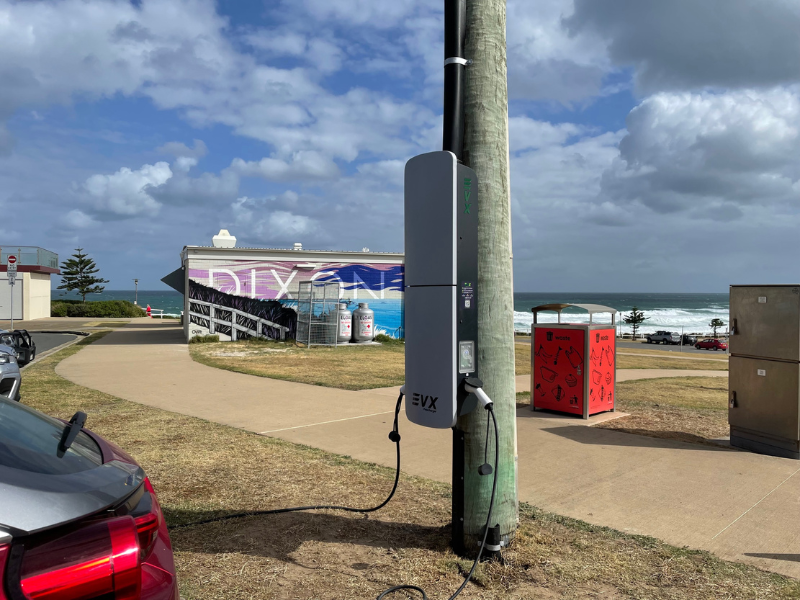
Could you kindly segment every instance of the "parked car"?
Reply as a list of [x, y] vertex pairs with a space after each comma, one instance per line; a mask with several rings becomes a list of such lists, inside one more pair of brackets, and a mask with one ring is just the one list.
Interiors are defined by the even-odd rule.
[[67, 423], [5, 398], [0, 398], [0, 598], [35, 598], [39, 600], [117, 599], [146, 600], [179, 600], [173, 554], [165, 520], [152, 485], [141, 467], [121, 449], [82, 427], [86, 414], [78, 413]]
[[658, 331], [653, 334], [648, 334], [646, 337], [647, 343], [680, 344], [681, 340], [680, 334], [668, 331]]
[[6, 346], [0, 345], [0, 397], [19, 402], [21, 397], [20, 393], [22, 378], [15, 354], [13, 349]]
[[717, 339], [708, 338], [694, 344], [696, 349], [702, 349], [718, 351], [719, 350], [727, 350], [727, 344]]
[[27, 330], [15, 330], [11, 331], [5, 330], [0, 330], [0, 344], [9, 346], [15, 349], [18, 363], [23, 366], [33, 361], [36, 355], [36, 347], [35, 343]]
[[696, 336], [688, 334], [684, 334], [683, 337], [683, 345], [686, 345], [691, 346], [696, 344], [698, 340]]

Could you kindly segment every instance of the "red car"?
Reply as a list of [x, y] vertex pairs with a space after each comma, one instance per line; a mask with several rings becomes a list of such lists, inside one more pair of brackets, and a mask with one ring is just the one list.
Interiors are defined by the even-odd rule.
[[700, 341], [695, 344], [695, 348], [698, 349], [715, 350], [713, 351], [722, 350], [727, 350], [727, 344], [717, 339], [705, 339]]
[[83, 427], [86, 415], [78, 412], [68, 424], [11, 400], [0, 398], [0, 600], [180, 600], [172, 549], [164, 517], [152, 485], [139, 465], [124, 451]]

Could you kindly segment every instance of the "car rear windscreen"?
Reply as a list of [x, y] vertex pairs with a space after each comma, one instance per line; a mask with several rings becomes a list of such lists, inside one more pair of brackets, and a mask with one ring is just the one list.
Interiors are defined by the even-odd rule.
[[101, 450], [91, 437], [83, 432], [79, 433], [69, 449], [59, 457], [59, 444], [65, 428], [64, 423], [16, 402], [0, 397], [0, 465], [6, 467], [38, 473], [58, 475], [74, 473], [92, 469], [102, 464]]

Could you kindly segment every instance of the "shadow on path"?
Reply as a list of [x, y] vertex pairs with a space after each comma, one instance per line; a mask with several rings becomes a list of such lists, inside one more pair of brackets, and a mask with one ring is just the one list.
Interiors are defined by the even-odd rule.
[[[693, 450], [713, 452], [732, 452], [731, 449], [720, 446], [708, 444], [691, 443], [674, 439], [658, 438], [635, 434], [637, 430], [617, 430], [580, 426], [569, 425], [560, 427], [542, 428], [543, 431], [583, 444], [609, 446], [659, 448], [682, 450]], [[676, 435], [680, 432], [671, 432]]]

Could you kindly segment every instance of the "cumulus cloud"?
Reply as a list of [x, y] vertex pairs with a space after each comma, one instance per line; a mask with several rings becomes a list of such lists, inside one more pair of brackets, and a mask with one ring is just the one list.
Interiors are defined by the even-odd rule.
[[156, 213], [161, 206], [151, 193], [153, 188], [160, 186], [169, 180], [173, 174], [168, 163], [164, 162], [159, 162], [153, 165], [147, 164], [136, 170], [124, 167], [115, 173], [110, 175], [97, 174], [88, 178], [82, 186], [84, 192], [92, 207], [99, 212], [128, 217]]
[[534, 3], [527, 0], [509, 0], [507, 10], [507, 29], [509, 95], [516, 99], [553, 100], [565, 103], [581, 101], [600, 94], [603, 88], [605, 76], [613, 69], [606, 50], [607, 43], [599, 33], [589, 30], [573, 36], [563, 24], [563, 20], [571, 15], [574, 9], [572, 0], [540, 0]]
[[264, 158], [259, 161], [245, 161], [239, 158], [233, 160], [230, 169], [241, 176], [260, 177], [272, 181], [312, 181], [336, 179], [339, 175], [339, 170], [336, 163], [318, 152], [308, 151], [297, 152], [288, 160], [277, 158]]
[[518, 152], [523, 150], [539, 148], [556, 145], [562, 145], [570, 139], [584, 132], [585, 128], [570, 122], [554, 124], [544, 121], [535, 120], [528, 117], [511, 117], [509, 121], [510, 152]]
[[786, 88], [767, 91], [739, 91], [723, 93], [661, 93], [646, 99], [630, 113], [627, 123], [628, 133], [620, 143], [619, 156], [603, 176], [602, 187], [604, 196], [617, 203], [638, 202], [661, 214], [697, 208], [714, 203], [719, 209], [710, 214], [724, 215], [728, 219], [741, 215], [735, 205], [757, 204], [796, 203], [799, 196], [800, 162], [800, 96]]
[[179, 157], [173, 165], [173, 176], [160, 186], [150, 188], [149, 193], [152, 197], [161, 203], [177, 206], [226, 205], [236, 198], [239, 192], [239, 178], [237, 174], [229, 169], [225, 169], [218, 175], [207, 172], [202, 173], [195, 177], [190, 176], [188, 172], [192, 165], [186, 163], [197, 160], [184, 157]]
[[794, 0], [715, 0], [674, 0], [667, 2], [632, 0], [574, 0], [574, 14], [566, 15], [565, 24], [576, 40], [588, 35], [604, 38], [608, 45], [608, 55], [616, 66], [635, 67], [635, 77], [642, 94], [656, 91], [709, 87], [768, 87], [800, 81], [800, 4]]
[[73, 209], [64, 215], [61, 222], [67, 227], [74, 230], [86, 229], [98, 225], [98, 222], [91, 216], [78, 209]]
[[318, 225], [317, 220], [299, 213], [298, 196], [295, 192], [289, 191], [279, 196], [268, 198], [258, 198], [242, 197], [237, 199], [231, 206], [235, 226], [243, 239], [249, 239], [261, 244], [274, 245], [289, 245], [299, 240], [300, 236], [317, 233]]
[[193, 145], [190, 149], [185, 143], [175, 141], [166, 143], [156, 150], [161, 153], [173, 155], [176, 157], [184, 157], [198, 159], [206, 155], [208, 151], [206, 144], [201, 139], [193, 139]]

